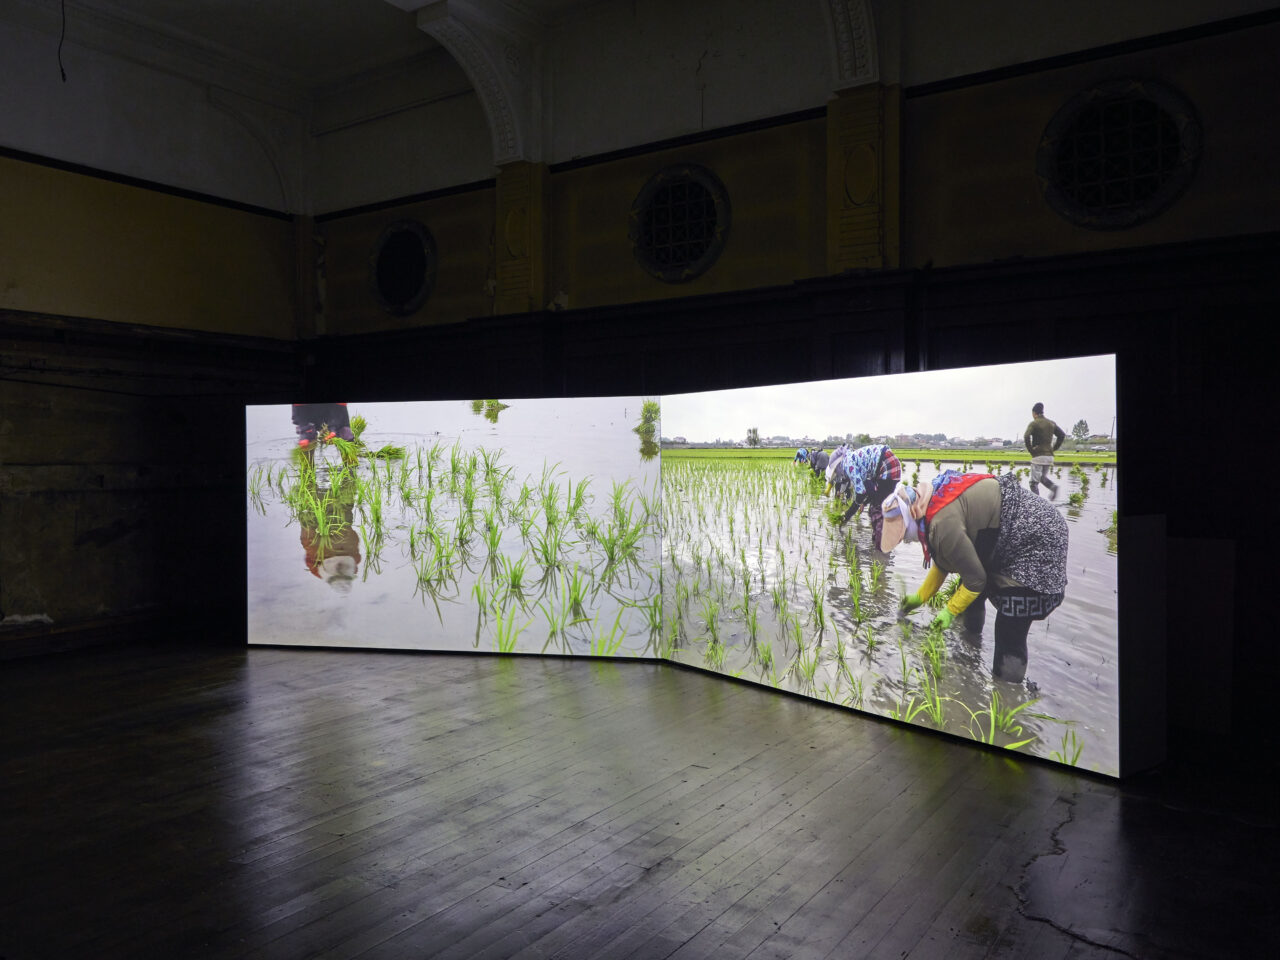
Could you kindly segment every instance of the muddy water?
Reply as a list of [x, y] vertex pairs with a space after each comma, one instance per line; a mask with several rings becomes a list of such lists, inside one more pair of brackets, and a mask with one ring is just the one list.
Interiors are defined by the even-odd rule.
[[[1067, 502], [1083, 485], [1062, 466], [1056, 504], [1069, 522], [1068, 583], [1064, 605], [1030, 629], [1027, 681], [1017, 684], [992, 679], [994, 611], [988, 607], [987, 624], [976, 637], [957, 626], [944, 634], [945, 646], [929, 657], [926, 628], [935, 611], [926, 608], [899, 619], [897, 602], [924, 579], [920, 547], [906, 543], [889, 556], [871, 549], [871, 524], [854, 520], [841, 529], [825, 514], [830, 502], [804, 480], [804, 471], [785, 462], [741, 471], [742, 461], [700, 461], [695, 469], [674, 460], [664, 467], [664, 609], [670, 616], [664, 635], [675, 634], [675, 659], [856, 708], [1003, 745], [1029, 741], [1017, 749], [1070, 762], [1081, 744], [1078, 765], [1113, 775], [1118, 771], [1118, 732], [1116, 546], [1104, 533], [1116, 504], [1116, 470], [1086, 468], [1085, 502], [1077, 507]], [[997, 712], [1018, 709], [1004, 730], [991, 731], [993, 697]], [[907, 464], [924, 481], [935, 475], [933, 463]], [[759, 484], [759, 473], [780, 473], [773, 486]], [[872, 564], [883, 566], [877, 584], [872, 586]], [[935, 714], [920, 707], [933, 694]], [[724, 496], [704, 492], [719, 483]], [[706, 622], [711, 612], [717, 640]]]
[[[382, 535], [376, 537], [362, 497], [348, 489], [351, 523], [340, 551], [353, 555], [342, 574], [354, 567], [354, 579], [317, 577], [308, 567], [304, 533], [295, 513], [276, 490], [249, 494], [248, 520], [248, 635], [251, 643], [441, 650], [498, 649], [498, 632], [516, 633], [514, 653], [591, 653], [593, 641], [619, 640], [615, 655], [652, 655], [655, 636], [639, 606], [657, 595], [657, 522], [648, 523], [631, 560], [610, 567], [600, 543], [586, 530], [589, 519], [605, 531], [612, 521], [614, 485], [623, 485], [622, 502], [634, 519], [643, 515], [642, 494], [657, 503], [659, 462], [640, 455], [639, 398], [593, 398], [589, 400], [509, 400], [507, 409], [475, 412], [469, 402], [351, 404], [350, 412], [369, 421], [363, 439], [371, 450], [390, 443], [406, 448], [407, 484], [400, 484], [400, 463], [362, 461], [354, 476], [366, 485], [381, 477]], [[460, 492], [450, 492], [447, 475], [455, 443], [462, 458], [487, 450], [507, 477], [497, 497], [477, 472], [473, 511], [478, 529], [459, 551], [453, 574], [424, 585], [420, 572], [432, 545], [412, 536], [423, 529], [424, 493], [433, 489], [430, 511], [446, 540], [464, 509]], [[251, 407], [246, 412], [247, 470], [292, 471], [295, 441], [289, 406]], [[567, 526], [558, 566], [547, 569], [533, 556], [536, 536], [547, 524], [538, 488], [545, 476], [557, 489], [558, 512], [563, 513], [570, 491], [587, 478], [586, 501], [577, 522]], [[586, 603], [557, 630], [546, 619], [566, 605], [568, 579], [576, 568], [587, 589]], [[318, 455], [317, 486], [320, 492], [338, 482], [341, 461], [331, 448]], [[504, 588], [503, 561], [526, 564], [524, 582], [517, 593]], [[497, 552], [482, 540], [484, 510], [491, 510], [502, 533]], [[441, 451], [429, 482], [423, 477], [418, 455], [429, 461], [432, 447]], [[515, 503], [525, 483], [534, 491], [521, 508]], [[486, 596], [483, 605], [474, 593], [478, 584]]]

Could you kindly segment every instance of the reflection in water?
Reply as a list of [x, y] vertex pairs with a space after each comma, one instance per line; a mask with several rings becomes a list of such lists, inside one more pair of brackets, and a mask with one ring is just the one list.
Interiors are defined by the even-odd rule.
[[[397, 434], [408, 445], [372, 450], [358, 433], [353, 443], [331, 436], [281, 462], [250, 462], [248, 500], [262, 522], [250, 517], [250, 642], [432, 647], [491, 646], [495, 651], [655, 656], [661, 616], [657, 585], [659, 508], [655, 469], [638, 469], [622, 400], [535, 406], [524, 402], [509, 410], [500, 427], [471, 429], [472, 436], [502, 434], [503, 450], [471, 445], [462, 434], [451, 442], [437, 432]], [[293, 562], [279, 563], [279, 534], [296, 522], [302, 530], [289, 532], [281, 545], [303, 543], [308, 574], [288, 574]], [[450, 410], [414, 409], [412, 423], [445, 424]], [[490, 404], [483, 400], [449, 406], [454, 416], [466, 420]], [[365, 586], [351, 600], [314, 589], [317, 579], [345, 595], [358, 575]], [[571, 475], [560, 461], [544, 457], [552, 448], [576, 469], [595, 468], [591, 476]], [[492, 400], [495, 416], [508, 406]]]
[[345, 595], [350, 593], [360, 562], [360, 539], [353, 525], [353, 511], [357, 493], [356, 481], [349, 471], [343, 469], [336, 482], [327, 487], [321, 486], [313, 464], [301, 471], [301, 478], [290, 502], [301, 529], [300, 540], [304, 550], [306, 567], [312, 575], [322, 580], [340, 594]]
[[470, 400], [470, 408], [473, 414], [482, 415], [488, 422], [496, 424], [501, 411], [508, 409], [510, 405], [503, 403], [498, 399]]
[[660, 403], [656, 400], [649, 399], [642, 402], [641, 421], [633, 430], [639, 435], [641, 441], [639, 450], [642, 460], [646, 462], [650, 461], [659, 454], [660, 448], [658, 443], [660, 419]]

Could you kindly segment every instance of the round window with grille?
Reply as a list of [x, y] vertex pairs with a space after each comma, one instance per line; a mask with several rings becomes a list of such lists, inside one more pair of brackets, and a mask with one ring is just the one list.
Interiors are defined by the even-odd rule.
[[1155, 217], [1182, 194], [1193, 178], [1201, 150], [1201, 130], [1192, 105], [1179, 93], [1161, 82], [1146, 80], [1120, 80], [1098, 85], [1083, 92], [1064, 105], [1047, 126], [1037, 154], [1037, 171], [1046, 200], [1055, 211], [1075, 224], [1096, 229], [1121, 229]]
[[429, 297], [435, 282], [437, 257], [435, 243], [431, 234], [423, 224], [412, 220], [402, 220], [391, 224], [381, 234], [370, 263], [371, 283], [375, 298], [384, 309], [397, 316], [409, 315], [420, 309]]
[[720, 180], [709, 170], [693, 164], [665, 168], [647, 182], [635, 199], [629, 216], [629, 234], [637, 262], [649, 273], [662, 281], [672, 283], [687, 281], [705, 272], [719, 256], [725, 245], [730, 223], [729, 196]]

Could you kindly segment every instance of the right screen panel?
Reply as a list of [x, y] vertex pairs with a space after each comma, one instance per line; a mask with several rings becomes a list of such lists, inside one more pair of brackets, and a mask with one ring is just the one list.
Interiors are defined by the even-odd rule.
[[1114, 356], [666, 396], [662, 399], [663, 651], [677, 661], [1108, 774], [1118, 775], [1117, 423]]

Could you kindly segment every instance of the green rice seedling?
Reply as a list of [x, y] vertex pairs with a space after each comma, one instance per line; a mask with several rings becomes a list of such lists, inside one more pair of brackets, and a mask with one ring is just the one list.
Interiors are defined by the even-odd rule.
[[683, 579], [676, 582], [675, 591], [675, 601], [677, 613], [681, 615], [686, 607], [690, 592], [688, 584]]
[[948, 699], [940, 695], [937, 677], [925, 672], [922, 678], [922, 711], [936, 727], [944, 727], [946, 718], [944, 703]]
[[708, 640], [704, 653], [704, 660], [709, 667], [718, 671], [723, 670], [727, 653], [725, 646], [717, 638], [713, 637]]
[[481, 615], [485, 615], [492, 600], [491, 588], [482, 581], [477, 581], [474, 585], [472, 591], [472, 595], [476, 602]]
[[764, 671], [771, 671], [774, 667], [774, 657], [771, 644], [765, 643], [757, 646], [756, 651], [757, 662]]
[[548, 601], [539, 603], [537, 607], [543, 614], [548, 624], [548, 637], [563, 635], [569, 621], [570, 611], [567, 605], [559, 607]]
[[781, 582], [776, 582], [769, 588], [770, 596], [774, 609], [780, 609], [784, 607], [785, 603], [785, 583]]
[[[408, 455], [405, 447], [388, 443], [367, 455], [374, 460], [383, 460], [390, 461], [402, 459]], [[344, 449], [344, 455], [356, 456], [356, 450], [353, 445], [348, 444], [339, 438], [335, 438], [332, 442], [336, 445], [345, 445], [351, 448], [349, 452]]]
[[514, 653], [519, 635], [529, 626], [529, 622], [518, 628], [514, 626], [516, 610], [513, 606], [508, 613], [505, 619], [500, 615], [495, 619], [495, 633], [494, 644], [499, 653]]
[[804, 637], [802, 625], [799, 619], [793, 618], [790, 623], [791, 631], [791, 637], [794, 641], [798, 651], [803, 649], [803, 643]]
[[588, 585], [587, 581], [576, 562], [572, 571], [563, 582], [564, 592], [570, 611], [577, 617], [583, 617]]
[[559, 489], [553, 484], [549, 484], [542, 493], [542, 504], [544, 516], [548, 526], [555, 526], [559, 523], [561, 512], [559, 494]]
[[932, 674], [936, 679], [941, 677], [946, 655], [945, 637], [941, 628], [931, 626], [926, 632], [924, 644], [924, 652], [930, 665]]
[[[865, 631], [864, 637], [866, 649], [868, 656], [873, 655], [881, 640], [879, 635], [872, 625], [868, 625]], [[856, 634], [855, 632], [854, 639], [856, 642]]]
[[795, 673], [805, 687], [812, 688], [817, 670], [820, 662], [820, 652], [816, 646], [807, 653], [802, 650], [798, 651], [795, 663]]
[[615, 524], [619, 527], [629, 526], [631, 522], [631, 509], [629, 502], [628, 490], [630, 485], [630, 479], [621, 482], [613, 481], [610, 496], [610, 510]]
[[1073, 507], [1082, 507], [1085, 501], [1085, 495], [1082, 490], [1071, 493], [1068, 497], [1068, 504]]
[[533, 534], [533, 545], [534, 555], [545, 571], [556, 569], [561, 565], [561, 553], [565, 546], [564, 531], [561, 527], [549, 523], [545, 530]]
[[475, 532], [474, 519], [473, 514], [468, 511], [460, 511], [455, 520], [454, 540], [460, 547], [465, 548], [470, 542]]
[[[1033, 699], [1013, 708], [1006, 708], [1001, 705], [998, 691], [993, 688], [989, 705], [985, 710], [974, 711], [958, 700], [970, 716], [969, 732], [974, 739], [987, 744], [995, 744], [996, 733], [1004, 733], [1011, 736], [1021, 736], [1023, 729], [1014, 719], [1018, 713], [1035, 703], [1038, 699]], [[1033, 736], [1004, 745], [1008, 749], [1015, 749], [1035, 741], [1037, 737]], [[983, 725], [985, 721], [986, 727], [985, 731]]]
[[849, 699], [850, 705], [861, 708], [864, 700], [864, 682], [862, 677], [854, 677], [848, 674], [851, 686], [851, 695]]
[[759, 631], [759, 620], [757, 611], [744, 603], [745, 611], [745, 623], [751, 643], [756, 644]]
[[520, 596], [522, 594], [526, 573], [526, 559], [524, 555], [516, 560], [504, 555], [501, 560], [502, 568], [502, 575], [507, 585], [508, 594]]
[[933, 609], [941, 609], [951, 600], [960, 585], [960, 577], [950, 577], [938, 591], [927, 601], [929, 606]]
[[651, 633], [660, 630], [662, 623], [662, 601], [661, 596], [655, 595], [645, 602], [633, 605], [641, 610], [645, 618], [645, 624]]
[[266, 509], [263, 497], [264, 488], [269, 488], [263, 466], [259, 464], [249, 473], [249, 500], [255, 511], [261, 515], [266, 516]]
[[719, 641], [719, 605], [713, 597], [704, 597], [702, 607], [702, 617], [705, 629], [713, 641]]
[[878, 560], [873, 560], [870, 567], [870, 586], [873, 591], [878, 590], [882, 585], [884, 570], [884, 566]]
[[612, 656], [616, 654], [626, 636], [626, 630], [619, 628], [623, 610], [619, 609], [612, 627], [607, 634], [600, 631], [598, 617], [593, 622], [594, 626], [590, 650], [593, 656]]
[[483, 536], [489, 557], [493, 557], [499, 554], [502, 535], [502, 527], [497, 521], [494, 509], [490, 508], [485, 510], [484, 519], [484, 529]]
[[575, 522], [580, 514], [586, 507], [588, 496], [588, 489], [591, 478], [587, 477], [581, 480], [570, 490], [566, 486], [566, 504], [565, 508], [566, 520], [570, 522]]
[[820, 596], [814, 603], [813, 612], [813, 622], [817, 629], [820, 637], [825, 631], [827, 620], [825, 613], [825, 605], [823, 600]]
[[1060, 749], [1051, 752], [1050, 759], [1071, 766], [1077, 765], [1084, 747], [1083, 740], [1077, 737], [1075, 730], [1070, 728], [1063, 734]]

